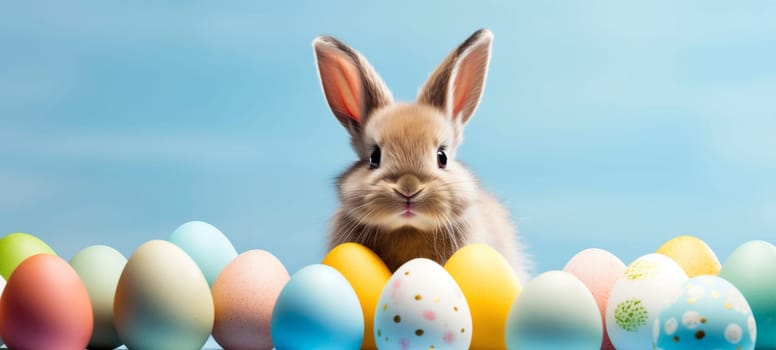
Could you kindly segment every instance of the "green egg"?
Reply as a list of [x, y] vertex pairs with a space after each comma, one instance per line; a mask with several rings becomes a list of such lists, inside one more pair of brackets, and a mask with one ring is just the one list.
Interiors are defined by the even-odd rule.
[[31, 256], [43, 253], [57, 255], [47, 244], [35, 236], [25, 233], [11, 233], [0, 239], [0, 274], [7, 281], [11, 274], [22, 261]]
[[759, 240], [753, 240], [745, 243], [734, 250], [722, 266], [720, 276], [733, 284], [744, 295], [752, 310], [757, 326], [757, 334], [756, 349], [776, 349], [776, 248], [771, 243]]
[[81, 250], [71, 259], [70, 264], [79, 276], [86, 287], [92, 307], [94, 323], [94, 328], [89, 343], [88, 349], [114, 349], [122, 344], [115, 328], [113, 310], [115, 294], [119, 279], [128, 260], [121, 253], [110, 247], [103, 245], [94, 245]]

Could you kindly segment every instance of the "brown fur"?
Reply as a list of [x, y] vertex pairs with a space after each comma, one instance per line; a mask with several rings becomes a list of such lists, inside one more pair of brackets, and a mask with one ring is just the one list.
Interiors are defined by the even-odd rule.
[[[519, 278], [526, 280], [527, 262], [517, 241], [516, 232], [507, 212], [491, 195], [482, 190], [477, 180], [456, 158], [456, 151], [462, 140], [463, 126], [473, 114], [479, 101], [487, 72], [491, 35], [489, 31], [478, 31], [448, 56], [425, 84], [416, 104], [395, 104], [391, 102], [375, 105], [371, 96], [390, 96], [390, 92], [382, 91], [353, 95], [353, 90], [339, 82], [347, 80], [335, 75], [355, 67], [349, 66], [335, 68], [321, 65], [353, 63], [362, 76], [359, 86], [368, 90], [385, 88], [380, 79], [371, 69], [365, 70], [357, 67], [370, 67], [359, 53], [333, 38], [314, 40], [325, 94], [331, 105], [345, 98], [356, 98], [368, 113], [359, 115], [335, 114], [351, 134], [353, 146], [360, 158], [337, 181], [340, 205], [333, 217], [329, 245], [333, 247], [344, 242], [357, 242], [375, 251], [392, 271], [412, 258], [425, 257], [444, 264], [451, 255], [466, 244], [477, 243], [488, 244], [501, 253], [512, 265]], [[372, 169], [369, 165], [369, 155], [378, 146], [382, 155], [379, 167]], [[449, 162], [445, 168], [438, 167], [437, 152], [441, 150], [445, 151]], [[410, 202], [416, 215], [409, 218], [401, 215]]]

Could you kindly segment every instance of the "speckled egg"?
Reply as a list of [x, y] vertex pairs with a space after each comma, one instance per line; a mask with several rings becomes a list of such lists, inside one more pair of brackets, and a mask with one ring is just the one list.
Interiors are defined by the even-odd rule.
[[751, 307], [758, 329], [757, 349], [776, 349], [776, 247], [771, 243], [759, 240], [747, 242], [736, 248], [726, 260], [719, 275], [735, 286], [744, 296]]
[[684, 283], [683, 292], [675, 302], [662, 311], [653, 324], [653, 333], [656, 349], [663, 350], [752, 350], [756, 341], [757, 331], [754, 317], [744, 296], [730, 282], [715, 276], [708, 275], [693, 278]]
[[682, 286], [688, 279], [687, 275], [677, 263], [662, 254], [653, 253], [642, 256], [629, 265], [611, 290], [606, 312], [606, 326], [611, 342], [617, 350], [642, 349], [650, 349], [653, 343], [652, 326], [659, 313], [674, 301], [682, 292]]
[[578, 278], [564, 271], [548, 271], [529, 281], [511, 308], [507, 323], [505, 336], [508, 350], [596, 350], [601, 348], [603, 326], [595, 299], [588, 289]]
[[617, 257], [608, 251], [601, 249], [591, 248], [580, 252], [570, 259], [563, 270], [572, 274], [581, 280], [595, 298], [604, 326], [604, 333], [601, 348], [603, 350], [615, 350], [612, 344], [605, 327], [605, 315], [610, 293], [615, 283], [623, 273], [626, 268], [625, 264]]
[[357, 243], [349, 242], [338, 245], [327, 254], [322, 263], [338, 270], [350, 283], [357, 295], [362, 309], [365, 323], [362, 349], [376, 349], [373, 331], [373, 325], [376, 306], [381, 293], [392, 274], [379, 256], [368, 248]]
[[460, 249], [450, 257], [444, 266], [460, 287], [463, 292], [471, 311], [474, 330], [471, 347], [475, 349], [504, 349], [506, 345], [503, 335], [505, 331], [506, 323], [510, 308], [520, 293], [521, 285], [511, 267], [504, 257], [488, 245], [480, 244], [471, 244]]
[[685, 235], [673, 238], [662, 245], [656, 252], [667, 256], [675, 261], [686, 273], [689, 277], [693, 277], [701, 275], [718, 275], [721, 267], [720, 262], [711, 248], [705, 242], [694, 236]]
[[225, 349], [272, 349], [273, 345], [270, 330], [272, 312], [280, 292], [289, 279], [289, 274], [280, 261], [271, 253], [261, 250], [251, 250], [241, 254], [226, 266], [219, 275], [214, 284], [212, 289], [215, 311], [215, 319], [212, 333], [215, 340]]
[[363, 342], [364, 326], [363, 316], [358, 297], [346, 279], [334, 268], [321, 264], [314, 264], [305, 267], [293, 274], [280, 293], [272, 313], [271, 332], [273, 342], [277, 350], [329, 349], [348, 350], [359, 350]]
[[435, 262], [424, 258], [416, 258], [402, 265], [392, 276], [383, 290], [377, 306], [374, 323], [374, 335], [378, 349], [422, 350], [435, 349], [469, 349], [472, 337], [472, 320], [469, 307], [461, 289], [447, 271]]

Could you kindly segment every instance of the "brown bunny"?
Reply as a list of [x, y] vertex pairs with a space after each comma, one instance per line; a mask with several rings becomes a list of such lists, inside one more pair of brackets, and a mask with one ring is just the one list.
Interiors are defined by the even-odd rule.
[[462, 141], [463, 128], [475, 111], [482, 94], [488, 67], [493, 36], [489, 30], [483, 29], [473, 34], [447, 56], [421, 89], [416, 103], [394, 103], [391, 93], [372, 67], [361, 54], [335, 38], [328, 36], [317, 37], [313, 42], [322, 88], [333, 114], [351, 135], [351, 143], [359, 159], [338, 178], [337, 184], [341, 205], [334, 215], [330, 235], [330, 248], [344, 242], [357, 242], [375, 251], [392, 271], [413, 258], [426, 257], [443, 265], [456, 250], [470, 243], [485, 243], [496, 249], [510, 262], [518, 278], [523, 281], [527, 278], [527, 260], [522, 252], [507, 211], [495, 198], [481, 189], [476, 178], [456, 159], [456, 152]]

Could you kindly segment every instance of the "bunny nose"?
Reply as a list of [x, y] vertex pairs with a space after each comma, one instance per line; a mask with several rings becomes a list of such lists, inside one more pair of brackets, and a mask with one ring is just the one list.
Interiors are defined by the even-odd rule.
[[393, 189], [399, 195], [408, 200], [413, 198], [422, 192], [421, 181], [415, 175], [408, 174], [400, 177]]

